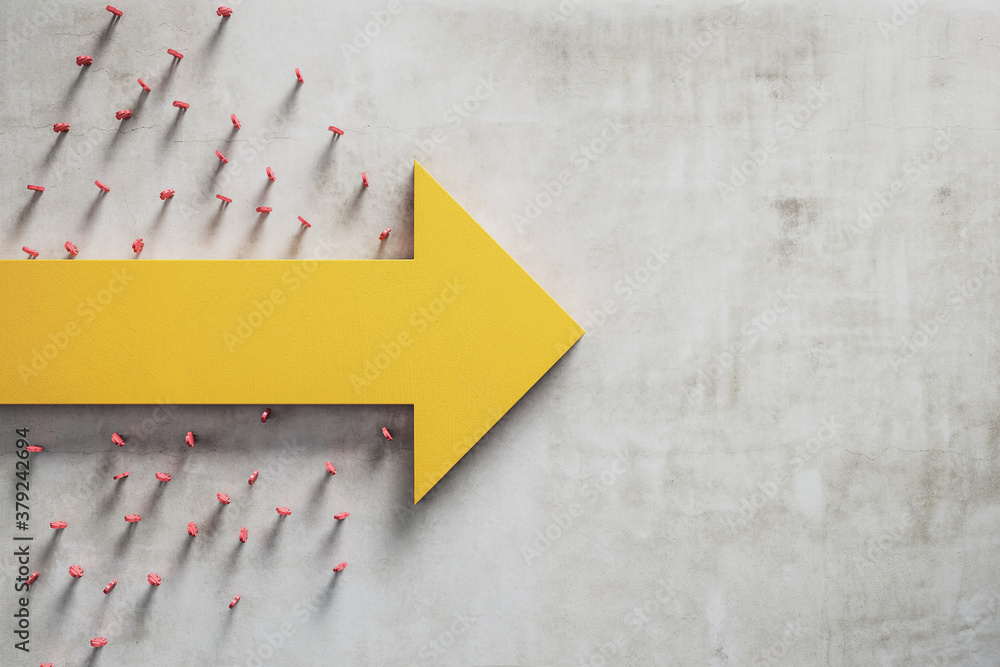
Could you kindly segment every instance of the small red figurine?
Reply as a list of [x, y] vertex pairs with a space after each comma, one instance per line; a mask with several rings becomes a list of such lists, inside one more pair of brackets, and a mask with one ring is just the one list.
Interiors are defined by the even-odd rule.
[[76, 58], [76, 64], [79, 66], [90, 66], [94, 59], [90, 56], [85, 55], [81, 55]]
[[179, 100], [175, 100], [172, 105], [175, 107], [185, 110], [189, 108], [190, 104]]
[[228, 18], [232, 15], [233, 9], [229, 7], [221, 6], [217, 10], [217, 15], [221, 17]]
[[311, 224], [304, 219], [303, 217], [299, 216], [298, 215], [298, 219], [301, 223], [303, 225], [308, 228], [311, 228]]
[[102, 647], [107, 645], [108, 641], [105, 637], [98, 637], [90, 640], [90, 645], [93, 647]]
[[115, 16], [120, 18], [123, 14], [122, 10], [120, 10], [110, 5], [106, 6], [106, 10], [114, 14]]
[[71, 565], [69, 568], [69, 573], [72, 577], [77, 578], [82, 578], [84, 573], [84, 569], [77, 565]]
[[99, 180], [95, 180], [95, 185], [101, 189], [104, 193], [110, 192], [110, 188]]
[[126, 472], [118, 474], [113, 477], [113, 480], [118, 480], [126, 477], [130, 475], [130, 472], [126, 471]]
[[327, 130], [333, 132], [339, 136], [343, 136], [344, 132], [343, 130], [337, 127], [333, 126], [329, 126]]
[[351, 515], [347, 512], [343, 512], [345, 513], [341, 513], [334, 516], [335, 520], [341, 521], [349, 517]]
[[386, 427], [382, 427], [382, 433], [387, 440], [391, 441], [393, 439], [392, 438], [389, 432]]
[[258, 470], [254, 470], [250, 477], [249, 476], [248, 484], [252, 486], [255, 482], [257, 479], [259, 475], [259, 471]]
[[331, 475], [335, 475], [336, 474], [336, 470], [334, 465], [329, 461], [328, 460], [325, 464], [326, 469]]
[[236, 129], [239, 130], [241, 127], [241, 125], [238, 118], [235, 114], [231, 114], [231, 120]]
[[230, 498], [227, 494], [221, 493], [217, 493], [217, 498], [220, 503], [227, 505], [231, 502]]
[[241, 597], [241, 595], [236, 595], [230, 604], [229, 607], [231, 609], [237, 604]]
[[217, 194], [216, 197], [222, 201], [228, 204], [231, 204], [233, 200], [220, 194]]
[[159, 575], [154, 573], [150, 573], [147, 577], [147, 581], [153, 586], [160, 586], [162, 580]]
[[266, 207], [262, 206], [256, 208], [256, 212], [261, 213], [269, 213], [273, 211], [272, 207]]
[[159, 194], [160, 200], [166, 200], [174, 197], [175, 193], [175, 189], [166, 189]]
[[362, 178], [364, 187], [367, 188], [369, 187], [369, 182], [367, 178], [366, 172], [362, 172]]
[[241, 543], [246, 543], [248, 538], [248, 531], [246, 527], [242, 527], [239, 534], [239, 538]]
[[156, 472], [155, 475], [156, 479], [162, 482], [168, 482], [172, 479], [170, 475], [162, 472]]
[[103, 593], [106, 595], [112, 591], [115, 587], [117, 583], [117, 580], [113, 580], [103, 589]]
[[123, 438], [116, 432], [112, 434], [112, 442], [120, 447], [125, 445]]
[[304, 79], [301, 73], [299, 68], [295, 68], [295, 72], [297, 79], [300, 84], [304, 83]]
[[267, 420], [271, 413], [271, 410], [272, 409], [268, 408], [262, 413], [261, 420], [262, 423], [266, 423]]
[[131, 247], [134, 253], [138, 254], [142, 251], [144, 247], [144, 243], [142, 238], [137, 238], [133, 243]]
[[194, 447], [195, 443], [195, 437], [192, 431], [188, 431], [185, 437], [185, 441], [189, 447]]
[[196, 522], [189, 522], [187, 526], [187, 531], [189, 535], [193, 537], [197, 537], [198, 533], [198, 528]]
[[391, 228], [385, 228], [387, 229], [383, 230], [379, 236], [379, 241], [384, 241], [389, 235], [391, 231]]
[[64, 529], [68, 526], [68, 523], [64, 521], [56, 521], [50, 523], [50, 528], [59, 530]]
[[224, 155], [219, 150], [215, 150], [215, 154], [220, 161], [224, 164], [228, 164], [228, 161]]
[[137, 523], [141, 521], [141, 515], [134, 514], [130, 514], [125, 516], [125, 520], [130, 523]]
[[54, 132], [68, 132], [71, 126], [67, 123], [61, 122], [62, 123], [57, 123], [53, 125]]
[[117, 120], [123, 120], [128, 119], [132, 117], [132, 112], [129, 110], [120, 110], [116, 112], [115, 116]]
[[146, 92], [150, 92], [151, 88], [141, 79], [143, 78], [138, 78], [137, 81], [143, 89]]
[[78, 255], [78, 248], [71, 242], [68, 241], [63, 245], [67, 252], [74, 256]]
[[25, 447], [26, 451], [35, 453], [36, 452], [41, 452], [45, 449], [41, 446], [33, 445], [29, 445]]
[[291, 514], [291, 510], [286, 507], [280, 506], [276, 508], [276, 512], [281, 515], [284, 516], [288, 516]]
[[38, 578], [40, 574], [37, 570], [31, 574], [27, 579], [25, 583], [29, 586], [35, 582]]
[[276, 177], [274, 172], [272, 168], [267, 166], [266, 171], [267, 175], [270, 181], [274, 182], [276, 181]]
[[177, 51], [173, 49], [168, 49], [167, 51], [169, 55], [173, 56], [175, 59], [180, 60], [184, 58], [183, 54], [182, 54]]
[[333, 568], [333, 571], [338, 573], [345, 569], [347, 567], [348, 563], [346, 562], [342, 562]]
[[33, 258], [37, 258], [39, 254], [38, 251], [26, 246], [22, 246], [22, 251], [26, 253]]
[[32, 185], [28, 185], [27, 188], [29, 190], [38, 192], [42, 192], [46, 191], [44, 186]]

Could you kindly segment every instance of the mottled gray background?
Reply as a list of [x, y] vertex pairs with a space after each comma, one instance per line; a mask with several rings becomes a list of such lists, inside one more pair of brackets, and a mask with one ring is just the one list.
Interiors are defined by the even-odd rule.
[[[31, 458], [33, 562], [45, 573], [31, 590], [32, 653], [13, 651], [12, 549], [3, 551], [2, 664], [115, 665], [997, 665], [1000, 659], [998, 400], [996, 177], [1000, 8], [989, 2], [661, 2], [574, 0], [240, 3], [224, 25], [209, 2], [119, 2], [126, 15], [113, 27], [101, 1], [3, 2], [0, 257], [20, 258], [23, 243], [57, 258], [66, 239], [80, 246], [80, 258], [129, 258], [134, 237], [147, 240], [142, 258], [370, 258], [379, 254], [378, 231], [394, 228], [379, 257], [412, 257], [412, 159], [417, 158], [589, 333], [418, 506], [411, 508], [412, 412], [409, 406], [274, 408], [274, 419], [261, 426], [256, 407], [104, 407], [0, 409], [0, 481], [13, 537], [14, 428], [24, 425], [46, 452]], [[193, 544], [183, 530], [190, 519], [204, 526]], [[131, 511], [145, 516], [131, 532], [120, 517]], [[6, 317], [28, 317], [31, 304], [15, 304]], [[175, 475], [164, 489], [151, 476], [159, 469]], [[166, 207], [155, 195], [169, 186], [178, 194]], [[109, 646], [92, 652], [87, 639], [107, 635]], [[261, 221], [252, 209], [266, 202], [276, 212]], [[149, 570], [164, 576], [159, 590], [144, 583]], [[45, 526], [59, 518], [71, 523], [59, 536]], [[229, 491], [233, 504], [219, 510], [215, 492]], [[72, 62], [81, 53], [96, 58], [87, 71]], [[121, 451], [108, 438], [115, 429], [129, 439]], [[72, 562], [87, 570], [78, 582], [65, 572]], [[188, 429], [200, 435], [193, 451], [182, 444]], [[322, 470], [328, 458], [342, 471], [332, 480]], [[340, 510], [353, 515], [337, 528], [329, 517]], [[168, 46], [187, 54], [172, 70]], [[287, 521], [273, 513], [278, 503], [294, 508]], [[60, 120], [73, 125], [66, 137], [50, 130]], [[24, 190], [33, 181], [49, 187], [40, 197]], [[343, 559], [351, 565], [336, 579], [329, 568]], [[383, 423], [397, 435], [391, 444], [378, 436]], [[169, 105], [176, 98], [192, 103], [183, 115]], [[120, 585], [108, 598], [100, 590], [113, 577]], [[128, 122], [113, 120], [122, 107], [136, 112]], [[244, 547], [235, 538], [244, 524], [252, 535]], [[373, 186], [358, 198], [362, 169]], [[138, 75], [154, 88], [141, 98]], [[300, 235], [296, 215], [314, 224]], [[335, 143], [327, 125], [347, 130]], [[99, 197], [95, 177], [113, 188]], [[235, 199], [222, 210], [215, 192]], [[231, 159], [219, 170], [214, 149]]]

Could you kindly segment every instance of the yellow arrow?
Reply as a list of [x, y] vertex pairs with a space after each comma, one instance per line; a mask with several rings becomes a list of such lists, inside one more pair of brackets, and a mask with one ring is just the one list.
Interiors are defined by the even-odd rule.
[[585, 333], [419, 164], [414, 164], [414, 260], [318, 261], [314, 260], [0, 261], [0, 283], [12, 308], [0, 333], [0, 403], [24, 404], [414, 404], [414, 500], [415, 504], [497, 421]]

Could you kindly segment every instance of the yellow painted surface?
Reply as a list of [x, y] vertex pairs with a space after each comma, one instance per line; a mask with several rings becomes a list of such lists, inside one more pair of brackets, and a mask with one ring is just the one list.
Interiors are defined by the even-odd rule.
[[414, 502], [418, 501], [581, 336], [583, 331], [419, 164], [415, 164], [415, 251], [413, 260], [151, 260], [0, 260], [0, 282], [11, 313], [0, 332], [0, 403], [15, 404], [414, 404]]

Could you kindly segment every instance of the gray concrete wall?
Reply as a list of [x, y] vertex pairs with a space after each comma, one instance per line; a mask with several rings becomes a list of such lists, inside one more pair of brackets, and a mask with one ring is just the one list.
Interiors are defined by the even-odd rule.
[[[15, 427], [47, 450], [32, 458], [30, 535], [41, 578], [31, 589], [31, 654], [13, 649], [13, 549], [1, 556], [4, 618], [0, 663], [15, 665], [326, 665], [996, 665], [998, 660], [998, 398], [996, 177], [1000, 14], [989, 2], [620, 2], [533, 0], [405, 2], [353, 2], [241, 3], [224, 26], [205, 2], [119, 3], [126, 16], [112, 28], [100, 2], [2, 3], [0, 257], [17, 258], [24, 243], [54, 257], [70, 239], [86, 258], [128, 258], [134, 237], [147, 239], [143, 258], [374, 258], [380, 229], [394, 228], [381, 257], [412, 257], [412, 159], [417, 158], [586, 329], [588, 334], [417, 507], [411, 507], [412, 413], [408, 406], [275, 408], [272, 422], [259, 424], [259, 407], [0, 408], [0, 486], [13, 538]], [[259, 225], [253, 207], [267, 202], [277, 213]], [[191, 519], [204, 526], [193, 545], [183, 530]], [[32, 181], [49, 187], [36, 202], [24, 188]], [[120, 517], [132, 511], [145, 517], [131, 532]], [[324, 128], [332, 123], [348, 131], [335, 145]], [[155, 195], [167, 186], [178, 192], [168, 208]], [[72, 63], [83, 52], [96, 58], [87, 72]], [[234, 498], [221, 512], [213, 494], [223, 489]], [[159, 469], [175, 476], [162, 490], [152, 476]], [[107, 635], [109, 646], [92, 652], [87, 639]], [[108, 438], [115, 429], [130, 439], [121, 451]], [[168, 46], [188, 56], [171, 71]], [[159, 590], [144, 583], [149, 570], [164, 576]], [[227, 116], [234, 111], [245, 127], [234, 137]], [[87, 569], [79, 582], [65, 572], [72, 562]], [[137, 112], [125, 125], [113, 119], [121, 107]], [[59, 120], [73, 124], [65, 138], [50, 131]], [[361, 170], [373, 186], [358, 204]], [[61, 535], [45, 526], [58, 518], [71, 523]], [[329, 568], [343, 559], [351, 565], [335, 580]], [[200, 435], [193, 451], [182, 443], [188, 429]], [[332, 480], [322, 470], [328, 458], [342, 471]], [[273, 512], [279, 503], [294, 508], [287, 522]], [[377, 433], [384, 423], [397, 435], [389, 445]], [[353, 515], [337, 528], [329, 517], [338, 510]], [[236, 200], [220, 214], [216, 191]], [[154, 88], [140, 103], [138, 75]], [[169, 103], [176, 98], [192, 103], [182, 116]], [[251, 530], [245, 547], [235, 537], [242, 524]], [[113, 577], [120, 583], [108, 598], [100, 590]], [[315, 225], [300, 237], [297, 214]], [[113, 186], [101, 199], [94, 178]], [[215, 148], [231, 157], [218, 171]], [[280, 179], [266, 189], [267, 164]]]

